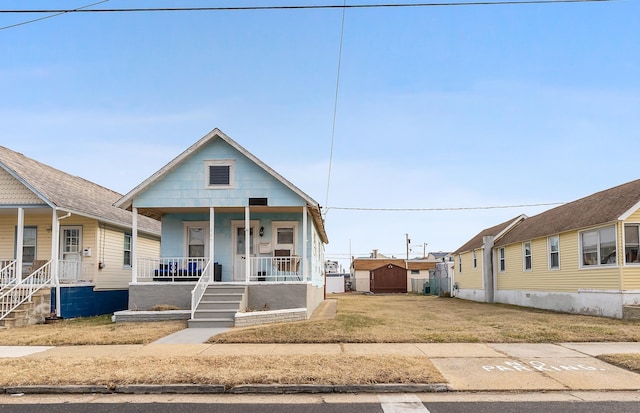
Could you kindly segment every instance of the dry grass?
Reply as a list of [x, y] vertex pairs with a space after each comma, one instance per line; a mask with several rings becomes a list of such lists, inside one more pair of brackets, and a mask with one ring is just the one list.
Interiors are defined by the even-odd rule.
[[640, 341], [640, 322], [617, 320], [599, 317], [572, 315], [505, 305], [480, 303], [456, 299], [413, 295], [374, 296], [354, 294], [337, 296], [337, 316], [331, 320], [309, 321], [233, 330], [211, 338], [210, 342], [223, 343], [334, 343], [339, 342], [362, 343], [390, 343], [413, 342], [434, 343], [457, 342], [532, 343], [573, 342]]
[[111, 387], [130, 384], [224, 384], [227, 388], [244, 384], [308, 384], [343, 385], [389, 383], [443, 383], [444, 379], [428, 359], [402, 356], [389, 356], [381, 357], [334, 355], [330, 356], [318, 355], [308, 356], [290, 355], [286, 356], [231, 356], [197, 357], [73, 358], [29, 358], [0, 360], [0, 386], [37, 385], [99, 385]]
[[113, 323], [110, 316], [97, 317], [63, 320], [54, 324], [44, 324], [0, 330], [0, 345], [39, 345], [50, 346], [73, 345], [98, 345], [121, 344], [147, 344], [160, 338], [187, 327], [186, 321], [147, 322], [133, 323]]
[[640, 354], [632, 353], [634, 354], [620, 354], [604, 355], [597, 357], [606, 362], [631, 371], [638, 373], [640, 373]]

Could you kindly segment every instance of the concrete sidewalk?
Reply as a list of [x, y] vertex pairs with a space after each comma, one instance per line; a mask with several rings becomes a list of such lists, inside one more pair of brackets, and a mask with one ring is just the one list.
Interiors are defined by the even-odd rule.
[[[605, 363], [594, 357], [601, 354], [640, 353], [640, 343], [576, 343], [542, 344], [410, 343], [362, 344], [349, 343], [341, 344], [234, 344], [176, 343], [162, 344], [157, 342], [148, 345], [90, 346], [38, 347], [0, 347], [0, 358], [15, 357], [44, 358], [70, 358], [89, 355], [96, 357], [178, 356], [255, 355], [292, 355], [325, 354], [370, 355], [399, 355], [428, 358], [441, 373], [447, 382], [435, 387], [398, 387], [399, 391], [557, 391], [580, 390], [617, 391], [640, 391], [640, 375]], [[296, 386], [297, 391], [319, 392], [330, 387]], [[367, 386], [353, 391], [375, 391], [376, 386]], [[287, 392], [285, 385], [272, 388], [273, 392]], [[268, 392], [263, 385], [260, 392]]]

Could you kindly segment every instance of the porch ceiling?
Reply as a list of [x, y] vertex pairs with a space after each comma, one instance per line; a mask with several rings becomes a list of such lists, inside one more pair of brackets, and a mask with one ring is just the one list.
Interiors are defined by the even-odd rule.
[[[165, 207], [161, 207], [159, 208], [139, 208], [138, 211], [141, 215], [156, 219], [160, 219], [165, 215], [171, 213], [175, 214], [184, 213], [209, 213], [209, 207], [191, 207], [187, 208]], [[292, 207], [250, 206], [250, 212], [280, 212], [284, 213], [291, 212], [301, 212], [303, 207]], [[214, 207], [216, 213], [244, 213], [244, 207]]]

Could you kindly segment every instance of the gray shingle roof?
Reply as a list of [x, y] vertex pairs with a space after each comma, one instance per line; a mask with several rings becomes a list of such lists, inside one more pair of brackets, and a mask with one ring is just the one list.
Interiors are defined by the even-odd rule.
[[495, 243], [496, 246], [509, 244], [557, 234], [568, 231], [595, 226], [615, 221], [633, 208], [637, 206], [640, 201], [640, 179], [639, 179], [591, 195], [557, 207], [529, 218], [516, 227]]
[[486, 236], [491, 236], [496, 237], [502, 232], [510, 226], [521, 220], [525, 218], [524, 214], [514, 218], [492, 227], [485, 229], [479, 233], [466, 243], [452, 253], [454, 255], [480, 248], [482, 247], [484, 243], [483, 238]]
[[[71, 175], [27, 157], [22, 154], [0, 146], [0, 166], [24, 184], [50, 206], [61, 210], [96, 219], [96, 220], [132, 228], [132, 217], [131, 212], [115, 207], [114, 203], [121, 198], [121, 194], [79, 177]], [[140, 216], [138, 220], [138, 227], [140, 231], [160, 235], [160, 222], [146, 217]]]

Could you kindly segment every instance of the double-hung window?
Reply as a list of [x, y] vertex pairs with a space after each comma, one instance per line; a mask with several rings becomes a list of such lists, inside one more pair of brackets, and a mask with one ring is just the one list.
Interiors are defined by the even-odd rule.
[[124, 233], [124, 237], [123, 256], [124, 256], [123, 260], [123, 264], [126, 268], [131, 266], [131, 234], [129, 233]]
[[581, 262], [582, 266], [594, 266], [615, 265], [617, 261], [616, 236], [615, 225], [594, 230], [580, 232], [581, 252], [582, 257]]
[[503, 246], [501, 249], [500, 247], [498, 251], [499, 263], [499, 271], [501, 272], [505, 272], [506, 270], [506, 266], [505, 249]]
[[532, 251], [531, 242], [524, 242], [523, 245], [523, 266], [525, 271], [531, 271], [532, 269]]
[[458, 273], [462, 273], [462, 256], [460, 255], [458, 255]]
[[625, 236], [625, 264], [640, 264], [640, 257], [639, 253], [640, 241], [640, 224], [625, 224], [624, 228]]
[[559, 236], [552, 236], [548, 238], [548, 247], [549, 257], [548, 259], [549, 263], [549, 269], [559, 269]]
[[477, 255], [476, 250], [473, 250], [472, 253], [472, 257], [473, 267], [474, 269], [477, 268]]

